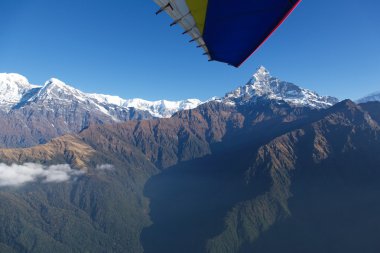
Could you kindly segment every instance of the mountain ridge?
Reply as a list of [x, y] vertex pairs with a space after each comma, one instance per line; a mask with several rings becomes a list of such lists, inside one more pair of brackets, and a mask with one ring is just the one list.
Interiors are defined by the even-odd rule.
[[320, 96], [318, 94], [271, 76], [269, 72], [264, 67], [260, 67], [247, 84], [221, 98], [214, 97], [204, 102], [196, 99], [190, 99], [179, 101], [171, 101], [161, 100], [152, 102], [141, 99], [125, 99], [115, 96], [85, 93], [55, 78], [48, 79], [43, 86], [31, 85], [25, 77], [17, 74], [0, 74], [0, 124], [4, 127], [0, 135], [0, 147], [26, 147], [44, 143], [55, 137], [66, 134], [75, 134], [93, 124], [110, 124], [132, 120], [137, 120], [159, 118], [169, 118], [182, 111], [195, 108], [206, 103], [219, 103], [237, 107], [247, 104], [256, 107], [272, 103], [285, 104], [296, 107], [308, 107], [314, 110], [319, 110], [333, 105], [338, 100], [333, 98]]
[[[189, 99], [177, 101], [160, 100], [156, 101], [149, 101], [141, 99], [125, 99], [115, 96], [92, 93], [85, 93], [71, 86], [56, 78], [50, 78], [43, 86], [31, 85], [27, 79], [21, 75], [10, 73], [0, 73], [0, 101], [0, 110], [2, 102], [4, 104], [3, 109], [10, 110], [14, 107], [18, 108], [23, 106], [26, 103], [31, 103], [44, 100], [56, 100], [61, 99], [66, 96], [71, 96], [77, 100], [84, 102], [89, 102], [93, 103], [105, 113], [110, 106], [117, 107], [120, 109], [128, 110], [133, 107], [137, 110], [148, 111], [153, 117], [169, 117], [177, 111], [187, 109], [191, 109], [201, 104], [201, 101], [196, 99]], [[24, 96], [31, 92], [33, 90], [33, 94], [25, 98]]]
[[[31, 85], [26, 78], [18, 74], [8, 74], [4, 73], [0, 74], [0, 83], [3, 87], [3, 94], [0, 98], [0, 102], [12, 99], [5, 98], [6, 88], [4, 88], [6, 79], [8, 87], [12, 84], [12, 79], [15, 85], [20, 91], [15, 97], [19, 97], [19, 101], [12, 100], [14, 102], [12, 106], [19, 107], [16, 102], [31, 102], [34, 100], [40, 100], [44, 98], [54, 99], [58, 99], [66, 93], [76, 95], [75, 98], [82, 101], [89, 100], [97, 104], [101, 107], [104, 105], [109, 106], [115, 106], [127, 109], [132, 107], [138, 110], [147, 111], [154, 117], [166, 118], [171, 116], [176, 112], [182, 110], [192, 109], [203, 103], [214, 100], [230, 104], [241, 103], [254, 100], [260, 98], [277, 101], [284, 101], [295, 106], [307, 106], [318, 109], [325, 108], [333, 105], [340, 100], [333, 97], [325, 96], [320, 96], [315, 92], [300, 87], [292, 83], [282, 81], [276, 77], [272, 77], [269, 72], [265, 67], [261, 66], [256, 71], [248, 82], [243, 86], [239, 87], [233, 91], [227, 93], [224, 97], [220, 98], [214, 97], [206, 101], [201, 101], [198, 99], [189, 99], [177, 101], [160, 100], [154, 101], [150, 101], [138, 98], [128, 99], [124, 99], [117, 96], [92, 93], [85, 93], [68, 85], [57, 78], [51, 78], [42, 86]], [[22, 96], [28, 93], [28, 86], [30, 91], [33, 88], [35, 94], [23, 100]], [[12, 92], [17, 93], [17, 90]], [[38, 90], [37, 94], [35, 90]]]
[[[365, 168], [354, 162], [355, 158], [367, 152], [370, 157], [380, 150], [379, 102], [357, 105], [350, 100], [346, 100], [326, 109], [317, 110], [306, 107], [296, 107], [270, 100], [257, 104], [245, 103], [234, 105], [212, 101], [191, 110], [180, 111], [168, 118], [122, 122], [107, 124], [92, 124], [76, 135], [66, 135], [52, 140], [46, 144], [30, 148], [0, 150], [0, 163], [10, 164], [15, 163], [40, 162], [44, 164], [66, 164], [85, 171], [73, 180], [57, 183], [33, 182], [15, 190], [6, 189], [0, 192], [1, 219], [6, 221], [0, 230], [0, 247], [7, 247], [15, 251], [40, 252], [44, 249], [55, 248], [56, 252], [82, 251], [103, 252], [111, 249], [115, 252], [166, 252], [226, 252], [245, 253], [257, 248], [272, 249], [275, 253], [277, 248], [266, 241], [275, 238], [272, 233], [284, 234], [277, 227], [303, 217], [299, 208], [294, 203], [302, 206], [302, 189], [309, 191], [308, 184], [297, 190], [304, 180], [309, 180], [315, 174], [323, 179], [326, 171], [333, 182], [349, 181], [360, 179], [365, 184], [369, 177], [377, 181], [376, 164], [367, 159]], [[327, 219], [332, 227], [331, 234], [335, 236], [334, 214], [329, 213]], [[343, 162], [337, 167], [319, 167], [326, 163], [334, 165], [336, 157]], [[111, 169], [101, 170], [100, 165], [108, 165]], [[295, 247], [284, 245], [289, 253]], [[29, 235], [34, 235], [35, 244], [31, 243]], [[297, 238], [291, 238], [296, 245], [300, 245]], [[297, 227], [284, 227], [298, 232]], [[348, 209], [340, 212], [352, 215]], [[315, 218], [310, 211], [304, 213]], [[308, 230], [318, 233], [311, 226]], [[318, 236], [315, 240], [319, 241], [324, 237]], [[351, 169], [344, 171], [345, 164]], [[308, 247], [304, 252], [313, 252]], [[335, 198], [339, 204], [342, 198]], [[356, 170], [355, 165], [364, 170]]]

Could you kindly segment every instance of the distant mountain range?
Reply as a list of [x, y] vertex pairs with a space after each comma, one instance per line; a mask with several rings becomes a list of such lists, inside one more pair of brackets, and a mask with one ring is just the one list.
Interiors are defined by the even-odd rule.
[[3, 126], [3, 130], [0, 134], [0, 147], [25, 147], [43, 143], [53, 138], [69, 133], [77, 133], [93, 124], [110, 124], [123, 121], [159, 118], [169, 118], [178, 111], [192, 109], [205, 102], [216, 101], [234, 106], [245, 103], [256, 103], [262, 100], [275, 101], [279, 103], [287, 103], [293, 106], [304, 106], [316, 109], [326, 108], [338, 102], [336, 98], [320, 96], [316, 93], [299, 87], [291, 83], [285, 82], [271, 76], [264, 67], [260, 67], [246, 85], [242, 86], [220, 98], [214, 98], [203, 102], [197, 99], [189, 99], [181, 101], [172, 101], [162, 100], [153, 102], [140, 99], [125, 99], [115, 96], [85, 93], [68, 85], [57, 79], [53, 78], [49, 80], [42, 86], [31, 85], [26, 78], [18, 74], [0, 74], [0, 122]]
[[77, 103], [81, 106], [93, 112], [96, 111], [114, 119], [116, 121], [125, 119], [114, 111], [130, 110], [132, 108], [138, 111], [142, 111], [147, 112], [154, 117], [169, 117], [177, 111], [187, 109], [193, 109], [202, 102], [196, 99], [191, 99], [180, 101], [169, 101], [165, 100], [153, 101], [148, 101], [140, 99], [123, 99], [117, 96], [104, 95], [100, 94], [88, 94], [74, 88], [55, 78], [48, 79], [43, 86], [31, 85], [26, 78], [18, 74], [12, 74], [0, 73], [0, 109], [7, 111], [13, 110], [31, 104], [43, 104], [47, 107], [62, 103], [66, 105], [69, 100], [72, 103]]
[[178, 110], [189, 109], [193, 108], [200, 104], [199, 100], [192, 99], [175, 102], [162, 100], [162, 101], [151, 102], [138, 99], [124, 100], [119, 97], [95, 94], [86, 94], [58, 80], [53, 78], [49, 80], [42, 86], [30, 85], [26, 78], [16, 74], [0, 74], [0, 123], [3, 127], [3, 131], [0, 132], [0, 146], [7, 147], [24, 147], [44, 143], [52, 138], [68, 133], [77, 133], [92, 124], [108, 124], [135, 119], [151, 119], [157, 117], [169, 117]]
[[125, 100], [104, 95], [85, 94], [55, 79], [50, 80], [42, 87], [23, 85], [25, 80], [18, 75], [11, 84], [4, 85], [11, 93], [3, 93], [0, 138], [3, 146], [30, 146], [34, 147], [0, 149], [0, 251], [5, 253], [26, 252], [72, 252], [191, 253], [306, 252], [310, 253], [329, 252], [379, 252], [380, 212], [380, 102], [355, 103], [349, 100], [338, 102], [336, 98], [320, 96], [316, 93], [272, 77], [266, 69], [261, 66], [247, 84], [221, 98], [214, 98], [188, 110], [177, 109], [170, 118], [153, 116], [150, 112], [124, 106]]
[[[54, 103], [60, 104], [69, 101], [73, 103], [79, 103], [83, 107], [89, 110], [98, 111], [116, 120], [124, 120], [118, 117], [111, 108], [119, 108], [116, 110], [129, 110], [131, 107], [138, 111], [142, 111], [149, 112], [153, 117], [164, 118], [170, 117], [178, 111], [195, 108], [203, 102], [197, 99], [190, 99], [179, 101], [171, 101], [165, 100], [153, 101], [149, 101], [141, 99], [123, 99], [117, 96], [98, 94], [88, 94], [74, 88], [55, 78], [48, 80], [43, 86], [31, 85], [26, 78], [18, 74], [12, 74], [0, 73], [0, 108], [4, 111], [14, 110], [30, 104], [43, 104], [48, 107], [50, 106], [54, 107]], [[225, 102], [240, 102], [262, 98], [272, 100], [283, 101], [296, 106], [307, 106], [315, 108], [326, 108], [338, 102], [337, 98], [320, 96], [316, 92], [301, 88], [291, 83], [282, 81], [279, 79], [271, 76], [268, 70], [261, 66], [247, 84], [231, 92], [227, 93], [225, 97], [221, 98], [213, 98], [209, 100], [219, 100]]]

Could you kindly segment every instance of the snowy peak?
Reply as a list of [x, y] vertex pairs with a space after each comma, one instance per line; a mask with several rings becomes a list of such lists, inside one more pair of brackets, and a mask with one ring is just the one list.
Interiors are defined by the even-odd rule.
[[169, 101], [167, 100], [149, 101], [141, 99], [127, 99], [124, 104], [125, 107], [131, 107], [150, 112], [150, 114], [156, 117], [161, 117], [166, 118], [170, 117], [175, 113], [182, 110], [186, 110], [193, 109], [202, 104], [202, 101], [195, 99], [188, 99], [180, 101]]
[[195, 99], [191, 99], [180, 101], [169, 101], [165, 100], [153, 101], [149, 101], [141, 99], [125, 99], [115, 96], [100, 94], [88, 94], [74, 88], [55, 78], [48, 80], [37, 95], [32, 99], [35, 101], [44, 101], [49, 100], [63, 103], [67, 102], [71, 103], [74, 101], [81, 103], [87, 108], [94, 106], [106, 114], [114, 114], [110, 111], [118, 108], [121, 110], [129, 110], [131, 107], [141, 111], [145, 111], [155, 117], [164, 118], [170, 117], [179, 110], [192, 109], [203, 103], [199, 100]]
[[255, 102], [259, 99], [264, 99], [280, 101], [284, 101], [293, 106], [305, 106], [318, 109], [330, 107], [339, 101], [339, 100], [333, 97], [323, 96], [318, 95], [317, 93], [300, 87], [292, 83], [282, 81], [276, 77], [272, 77], [269, 72], [265, 67], [261, 66], [253, 75], [246, 85], [240, 87], [233, 91], [226, 94], [223, 100], [230, 104], [240, 104], [248, 102]]
[[121, 107], [125, 104], [126, 100], [121, 98], [118, 96], [107, 95], [101, 94], [87, 94], [89, 97], [97, 101], [99, 102], [97, 103], [109, 104], [117, 106], [121, 106]]
[[71, 101], [73, 99], [81, 101], [86, 101], [86, 94], [66, 84], [58, 79], [54, 78], [52, 78], [47, 81], [46, 81], [44, 85], [35, 96], [30, 99], [31, 100], [35, 101], [54, 100], [67, 100]]
[[271, 77], [270, 73], [264, 66], [260, 66], [254, 74], [250, 82], [254, 83], [255, 82], [263, 82], [268, 81]]
[[379, 101], [380, 103], [380, 91], [378, 92], [377, 92], [370, 94], [367, 96], [358, 100], [357, 102], [359, 103], [374, 102]]
[[5, 83], [12, 85], [16, 85], [21, 87], [25, 87], [27, 88], [31, 86], [28, 81], [27, 78], [21, 75], [14, 73], [0, 73], [0, 82]]
[[61, 88], [65, 89], [68, 88], [72, 88], [70, 87], [60, 80], [56, 78], [53, 78], [49, 79], [49, 80], [45, 82], [44, 87], [57, 88]]
[[107, 104], [116, 106], [124, 108], [133, 108], [137, 109], [141, 111], [145, 111], [149, 112], [152, 116], [162, 118], [166, 118], [170, 117], [175, 113], [179, 111], [184, 110], [193, 109], [202, 104], [202, 101], [195, 99], [188, 99], [180, 101], [170, 101], [166, 100], [150, 101], [138, 98], [130, 99], [124, 99], [117, 96], [113, 96], [100, 94], [88, 94], [88, 96], [96, 101], [101, 104]]
[[10, 73], [0, 73], [0, 107], [4, 109], [8, 109], [19, 102], [25, 94], [32, 90], [35, 86], [31, 85], [27, 79], [23, 76], [18, 74]]

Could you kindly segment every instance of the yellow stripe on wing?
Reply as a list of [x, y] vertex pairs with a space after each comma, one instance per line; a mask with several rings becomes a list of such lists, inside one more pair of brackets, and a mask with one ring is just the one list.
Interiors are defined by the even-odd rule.
[[195, 20], [197, 27], [202, 35], [204, 30], [206, 17], [207, 12], [208, 0], [186, 0], [186, 2], [189, 8], [191, 13]]

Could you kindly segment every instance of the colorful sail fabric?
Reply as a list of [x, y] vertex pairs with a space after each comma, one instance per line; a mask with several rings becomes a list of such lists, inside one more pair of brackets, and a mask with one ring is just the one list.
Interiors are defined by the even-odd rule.
[[282, 23], [299, 3], [302, 0], [154, 0], [161, 8], [161, 10], [165, 10], [174, 20], [173, 24], [178, 24], [192, 37], [192, 41], [196, 41], [199, 47], [203, 48], [209, 59], [227, 63], [234, 66], [238, 67], [255, 51], [261, 46], [266, 40]]

